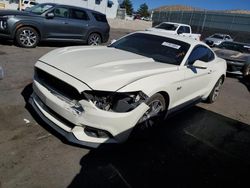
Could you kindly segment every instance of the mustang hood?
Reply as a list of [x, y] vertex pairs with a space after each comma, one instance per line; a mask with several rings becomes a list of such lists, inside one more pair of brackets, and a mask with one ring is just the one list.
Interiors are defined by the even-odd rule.
[[122, 87], [126, 85], [142, 78], [165, 72], [177, 70], [179, 66], [156, 62], [152, 59], [139, 55], [121, 50], [113, 48], [105, 47], [67, 47], [65, 48], [57, 49], [47, 54], [39, 60], [54, 67], [75, 77], [85, 83], [93, 89], [95, 90], [99, 90], [116, 91]]

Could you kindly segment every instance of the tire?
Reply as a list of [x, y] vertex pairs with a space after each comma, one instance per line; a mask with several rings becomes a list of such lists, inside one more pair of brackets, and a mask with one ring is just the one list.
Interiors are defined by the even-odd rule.
[[146, 103], [150, 108], [149, 109], [140, 119], [135, 127], [135, 131], [137, 132], [138, 131], [143, 132], [143, 131], [153, 127], [161, 121], [163, 120], [165, 109], [166, 111], [166, 102], [164, 98], [161, 94], [157, 93], [150, 97]]
[[223, 77], [221, 77], [216, 83], [213, 89], [207, 99], [207, 102], [210, 103], [214, 103], [217, 99], [217, 98], [219, 95], [221, 87], [223, 83]]
[[249, 79], [250, 77], [250, 63], [249, 63], [245, 65], [243, 69], [243, 78], [245, 79]]
[[102, 43], [102, 39], [100, 35], [101, 34], [95, 33], [91, 33], [88, 38], [87, 43], [89, 45], [94, 45], [92, 46], [97, 45], [98, 45]]
[[21, 47], [28, 48], [32, 48], [36, 47], [39, 41], [39, 35], [37, 31], [34, 28], [30, 27], [21, 27], [23, 28], [19, 28], [16, 33], [15, 37], [17, 44]]

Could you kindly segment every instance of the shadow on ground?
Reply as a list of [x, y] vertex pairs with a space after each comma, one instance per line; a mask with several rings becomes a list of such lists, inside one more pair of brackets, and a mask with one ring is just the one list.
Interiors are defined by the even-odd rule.
[[83, 187], [118, 188], [139, 187], [141, 188], [162, 187], [221, 187], [230, 186], [241, 187], [246, 184], [250, 184], [248, 177], [250, 172], [250, 126], [234, 120], [195, 106], [186, 111], [182, 112], [162, 123], [162, 125], [152, 130], [150, 134], [145, 138], [134, 138], [128, 142], [113, 149], [102, 147], [91, 151], [81, 159], [80, 164], [82, 166], [81, 170], [72, 181], [68, 188]]
[[[240, 187], [250, 185], [249, 175], [250, 171], [250, 126], [235, 120], [228, 118], [216, 113], [195, 106], [170, 118], [154, 128], [146, 132], [144, 136], [134, 137], [127, 142], [113, 147], [102, 146], [96, 149], [92, 149], [87, 155], [83, 156], [80, 162], [81, 168], [80, 172], [77, 174], [68, 187], [71, 188], [79, 187], [98, 188], [118, 188], [138, 187], [142, 188], [161, 187], [193, 187], [197, 186], [202, 187], [220, 187], [231, 186]], [[26, 107], [35, 119], [40, 125], [59, 138], [65, 143], [69, 144], [63, 138], [48, 127], [35, 113], [27, 103]], [[31, 85], [27, 85], [22, 93], [26, 103], [32, 91]]]

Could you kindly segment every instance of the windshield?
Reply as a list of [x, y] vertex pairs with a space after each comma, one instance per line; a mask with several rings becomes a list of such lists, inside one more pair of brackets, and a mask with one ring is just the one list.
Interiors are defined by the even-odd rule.
[[221, 43], [218, 47], [222, 49], [226, 49], [236, 51], [243, 53], [249, 53], [250, 55], [250, 44], [244, 44], [229, 42], [225, 42]]
[[40, 15], [47, 11], [48, 10], [54, 7], [52, 4], [38, 4], [34, 6], [29, 9], [28, 11], [33, 13], [36, 14]]
[[175, 31], [176, 30], [178, 26], [174, 24], [162, 23], [154, 27], [157, 28], [167, 30]]
[[123, 50], [134, 53], [151, 58], [153, 58], [155, 61], [170, 64], [176, 65], [180, 65], [188, 50], [190, 46], [190, 45], [184, 42], [177, 40], [165, 37], [148, 34], [142, 33], [135, 33], [125, 37], [110, 45], [109, 47], [113, 47], [118, 49]]
[[221, 35], [215, 35], [217, 34], [213, 35], [212, 34], [211, 38], [223, 39], [223, 36]]

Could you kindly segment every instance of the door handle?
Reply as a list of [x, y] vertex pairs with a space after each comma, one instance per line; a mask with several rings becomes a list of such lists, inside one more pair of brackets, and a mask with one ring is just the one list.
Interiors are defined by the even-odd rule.
[[63, 24], [68, 24], [68, 22], [63, 22]]
[[214, 71], [211, 70], [209, 70], [208, 74], [210, 74]]

